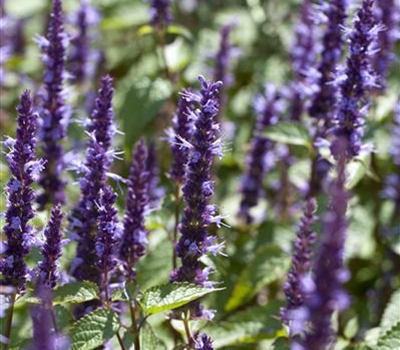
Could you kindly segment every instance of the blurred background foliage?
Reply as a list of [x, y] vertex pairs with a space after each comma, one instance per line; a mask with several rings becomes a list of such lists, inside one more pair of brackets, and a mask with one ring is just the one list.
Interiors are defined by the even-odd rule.
[[[132, 145], [142, 134], [156, 141], [160, 166], [161, 184], [167, 194], [159, 208], [148, 217], [147, 227], [151, 230], [149, 254], [139, 263], [138, 282], [144, 289], [167, 281], [172, 267], [172, 245], [168, 238], [174, 225], [172, 186], [166, 175], [171, 159], [164, 129], [170, 126], [180, 89], [189, 86], [198, 89], [197, 74], [211, 77], [214, 62], [213, 55], [218, 51], [220, 26], [234, 21], [235, 25], [231, 37], [235, 50], [229, 67], [234, 79], [227, 90], [228, 98], [222, 114], [225, 155], [218, 163], [215, 176], [217, 193], [215, 200], [223, 214], [228, 214], [225, 226], [217, 231], [226, 241], [226, 257], [208, 258], [206, 263], [216, 268], [212, 278], [226, 289], [205, 298], [206, 303], [217, 310], [215, 322], [209, 323], [205, 329], [213, 338], [217, 349], [287, 349], [286, 333], [278, 317], [284, 298], [282, 287], [290, 262], [290, 253], [303, 203], [298, 189], [309, 178], [309, 151], [301, 146], [290, 146], [296, 162], [288, 169], [276, 168], [264, 179], [269, 199], [261, 201], [255, 212], [262, 215], [263, 220], [251, 226], [242, 226], [235, 217], [240, 199], [239, 181], [244, 169], [244, 161], [255, 119], [252, 107], [253, 98], [267, 82], [283, 86], [289, 82], [292, 76], [289, 54], [294, 37], [293, 28], [298, 19], [300, 0], [176, 0], [173, 5], [173, 23], [168, 29], [163, 49], [149, 25], [149, 4], [140, 0], [92, 0], [102, 16], [93, 45], [103, 53], [104, 59], [98, 68], [95, 81], [87, 86], [72, 86], [67, 97], [74, 111], [66, 143], [68, 152], [84, 150], [84, 134], [76, 121], [85, 117], [84, 98], [90, 91], [96, 91], [101, 74], [109, 72], [115, 80], [114, 108], [118, 125], [123, 134], [116, 137], [115, 146], [125, 152], [122, 160], [114, 162], [114, 172], [126, 177]], [[400, 287], [400, 248], [399, 217], [393, 217], [393, 203], [382, 199], [383, 179], [387, 174], [396, 170], [389, 157], [391, 118], [400, 86], [399, 66], [394, 66], [390, 75], [389, 88], [385, 95], [374, 98], [367, 125], [366, 139], [374, 143], [378, 151], [351, 165], [349, 185], [353, 192], [349, 213], [349, 227], [345, 258], [353, 276], [346, 286], [353, 300], [350, 308], [336, 318], [339, 340], [336, 349], [373, 349], [382, 315], [393, 292]], [[22, 55], [7, 60], [5, 81], [1, 91], [1, 133], [14, 136], [15, 108], [19, 95], [25, 87], [36, 91], [41, 84], [42, 68], [39, 50], [32, 39], [37, 34], [44, 35], [51, 2], [43, 0], [7, 1], [6, 8], [8, 15], [25, 19], [24, 36], [26, 45]], [[290, 199], [294, 209], [288, 216], [276, 209], [274, 203], [280, 194], [274, 191], [274, 184], [283, 173], [287, 173], [294, 187]], [[171, 350], [171, 329], [163, 314], [149, 319], [155, 334]], [[22, 306], [16, 312], [14, 337], [29, 339], [31, 323]], [[68, 172], [70, 183], [68, 208], [73, 207], [79, 196], [79, 186], [74, 185], [76, 177]], [[7, 167], [2, 153], [0, 185], [3, 189], [8, 179]], [[39, 233], [47, 220], [46, 213], [39, 213], [33, 224]], [[79, 6], [76, 0], [64, 0], [64, 11], [69, 15]], [[74, 254], [73, 244], [65, 249], [62, 265], [68, 266]], [[71, 311], [57, 308], [60, 325], [66, 325]], [[321, 212], [326, 209], [326, 197], [318, 198]], [[35, 250], [30, 258], [33, 266], [39, 258]], [[66, 31], [73, 34], [76, 29], [66, 23]], [[173, 327], [180, 333], [182, 325], [172, 322]], [[359, 341], [364, 342], [365, 347], [352, 346]], [[194, 329], [205, 325], [193, 322]], [[2, 199], [1, 212], [6, 207]]]

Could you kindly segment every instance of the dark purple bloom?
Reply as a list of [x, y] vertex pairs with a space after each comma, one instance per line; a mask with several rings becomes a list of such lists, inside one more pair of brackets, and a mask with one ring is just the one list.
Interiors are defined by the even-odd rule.
[[395, 43], [400, 37], [400, 4], [394, 0], [376, 0], [376, 9], [375, 13], [378, 21], [379, 21], [386, 27], [379, 33], [377, 47], [378, 45], [378, 51], [373, 61], [373, 67], [379, 79], [380, 89], [385, 89], [387, 85], [387, 78], [390, 66], [396, 60], [396, 56], [393, 50]]
[[334, 111], [332, 107], [336, 105], [337, 90], [336, 86], [332, 83], [336, 69], [342, 55], [343, 49], [343, 27], [345, 23], [346, 14], [347, 0], [332, 0], [326, 9], [325, 14], [327, 18], [326, 29], [323, 36], [321, 58], [317, 68], [319, 76], [317, 84], [318, 90], [314, 96], [311, 104], [309, 108], [309, 112], [310, 116], [317, 119], [319, 124], [318, 136], [324, 137]]
[[266, 173], [271, 167], [274, 161], [271, 157], [271, 151], [274, 146], [274, 142], [262, 135], [267, 127], [276, 124], [278, 120], [278, 116], [281, 106], [281, 102], [275, 87], [271, 85], [267, 85], [264, 94], [257, 97], [255, 101], [254, 107], [257, 118], [256, 124], [254, 129], [249, 152], [246, 159], [246, 170], [241, 182], [241, 187], [242, 199], [240, 205], [239, 216], [247, 221], [247, 223], [251, 223], [253, 219], [250, 213], [250, 209], [258, 204], [259, 198], [264, 194], [263, 185], [263, 180]]
[[44, 232], [44, 234], [46, 241], [41, 251], [43, 260], [39, 263], [39, 279], [41, 284], [51, 289], [55, 287], [60, 274], [58, 270], [59, 264], [58, 260], [61, 256], [61, 244], [62, 236], [61, 227], [63, 216], [60, 205], [59, 204], [52, 208], [50, 219], [48, 224]]
[[32, 101], [30, 97], [30, 92], [26, 90], [22, 94], [20, 98], [20, 103], [17, 109], [18, 114], [17, 121], [18, 125], [15, 140], [10, 138], [6, 140], [5, 144], [10, 150], [6, 157], [10, 169], [11, 177], [6, 187], [7, 202], [6, 221], [4, 228], [4, 233], [7, 239], [5, 246], [5, 251], [0, 262], [0, 270], [2, 274], [1, 284], [15, 287], [19, 293], [24, 290], [28, 271], [24, 258], [29, 253], [33, 234], [32, 228], [28, 223], [34, 216], [32, 205], [35, 198], [35, 194], [31, 186], [37, 179], [39, 174], [43, 167], [43, 162], [36, 159], [35, 153], [36, 141], [36, 133], [38, 125], [38, 116], [33, 111]]
[[108, 288], [109, 275], [116, 266], [117, 248], [118, 224], [117, 211], [114, 206], [117, 196], [112, 187], [105, 185], [101, 194], [99, 206], [100, 206], [98, 214], [98, 232], [95, 239], [95, 247], [98, 260], [96, 262], [97, 266], [103, 275], [103, 287], [104, 289]]
[[93, 76], [95, 69], [95, 65], [99, 54], [92, 50], [90, 43], [93, 38], [93, 27], [97, 25], [100, 19], [100, 15], [88, 0], [81, 0], [80, 6], [73, 18], [73, 24], [78, 31], [76, 35], [71, 40], [71, 51], [69, 55], [69, 69], [75, 82], [81, 83]]
[[315, 199], [310, 199], [306, 201], [305, 206], [304, 213], [301, 219], [294, 245], [294, 249], [292, 255], [292, 266], [288, 274], [288, 280], [284, 286], [284, 290], [287, 301], [286, 307], [281, 310], [282, 319], [286, 324], [290, 326], [291, 317], [290, 312], [304, 305], [304, 295], [301, 285], [301, 281], [304, 276], [310, 272], [312, 263], [312, 254], [313, 248], [316, 238], [316, 233], [311, 229], [316, 219], [315, 213], [316, 209], [316, 203]]
[[193, 134], [194, 122], [190, 117], [190, 112], [191, 102], [186, 99], [186, 95], [190, 94], [190, 90], [184, 90], [178, 104], [178, 107], [175, 115], [172, 120], [173, 124], [172, 130], [168, 131], [169, 140], [173, 156], [173, 162], [169, 174], [171, 179], [177, 184], [182, 185], [184, 182], [184, 178], [189, 155], [189, 149], [185, 143], [187, 141], [191, 140], [192, 134]]
[[221, 109], [224, 104], [225, 96], [224, 89], [225, 91], [231, 82], [232, 77], [228, 70], [229, 66], [229, 62], [232, 55], [232, 45], [229, 38], [231, 32], [234, 26], [233, 24], [229, 24], [223, 26], [220, 31], [220, 42], [219, 49], [215, 56], [215, 63], [213, 77], [214, 81], [221, 81], [223, 84], [219, 96], [219, 104]]
[[304, 304], [303, 312], [306, 322], [311, 325], [311, 329], [307, 334], [299, 349], [316, 350], [327, 349], [329, 345], [334, 344], [334, 337], [331, 322], [333, 312], [337, 310], [342, 310], [347, 307], [349, 302], [348, 297], [343, 288], [343, 284], [348, 278], [349, 273], [344, 266], [344, 249], [347, 225], [346, 212], [349, 195], [346, 191], [345, 186], [346, 177], [345, 172], [345, 168], [347, 161], [346, 149], [347, 151], [346, 138], [337, 143], [340, 147], [337, 154], [338, 156], [336, 168], [337, 170], [337, 178], [331, 185], [329, 192], [330, 196], [330, 202], [329, 209], [324, 217], [323, 224], [323, 234], [320, 247], [319, 247], [313, 271], [313, 281], [304, 277], [302, 282], [304, 291], [306, 296]]
[[170, 7], [171, 7], [172, 0], [145, 0], [150, 2], [150, 7], [151, 23], [155, 28], [160, 29], [164, 29], [171, 23], [172, 19], [172, 15]]
[[[200, 258], [209, 252], [217, 253], [220, 245], [216, 241], [215, 237], [211, 236], [207, 229], [210, 224], [221, 220], [216, 214], [216, 206], [209, 203], [214, 191], [214, 184], [211, 178], [212, 166], [215, 156], [222, 156], [222, 149], [219, 137], [219, 125], [216, 120], [218, 112], [218, 95], [222, 82], [207, 82], [201, 75], [199, 79], [202, 85], [200, 95], [191, 94], [187, 97], [199, 105], [199, 109], [191, 112], [190, 117], [194, 119], [194, 129], [189, 148], [190, 152], [186, 175], [186, 180], [183, 190], [183, 195], [185, 207], [182, 219], [179, 226], [181, 237], [175, 247], [177, 255], [181, 260], [182, 265], [172, 272], [170, 280], [174, 282], [188, 282], [207, 287], [212, 287], [214, 282], [209, 281], [209, 268], [203, 268]], [[210, 317], [209, 312], [203, 310], [199, 303], [193, 303], [191, 307], [191, 317]]]
[[45, 66], [45, 71], [43, 77], [44, 84], [43, 99], [41, 110], [42, 123], [40, 136], [40, 140], [42, 144], [42, 152], [46, 159], [45, 168], [40, 177], [39, 183], [43, 188], [43, 193], [39, 196], [37, 200], [42, 209], [49, 203], [64, 203], [65, 199], [64, 188], [66, 183], [62, 178], [62, 174], [64, 167], [64, 150], [61, 142], [65, 135], [70, 112], [68, 107], [65, 103], [64, 89], [63, 85], [65, 78], [65, 54], [67, 43], [67, 37], [63, 25], [63, 19], [62, 4], [61, 0], [54, 0], [46, 38], [39, 38], [38, 41], [43, 53], [43, 62]]
[[213, 342], [210, 337], [209, 337], [205, 334], [203, 333], [198, 335], [195, 341], [195, 350], [213, 350], [214, 348], [212, 344]]
[[160, 178], [159, 173], [159, 166], [157, 156], [156, 142], [151, 141], [148, 146], [147, 166], [149, 177], [149, 192], [150, 208], [156, 208], [160, 201], [163, 196], [163, 189], [159, 185]]
[[126, 201], [126, 212], [124, 218], [124, 225], [122, 241], [120, 252], [120, 259], [126, 264], [124, 266], [127, 279], [132, 281], [136, 275], [134, 267], [136, 263], [145, 253], [148, 241], [147, 236], [148, 232], [145, 228], [145, 216], [148, 210], [149, 200], [149, 174], [147, 165], [148, 157], [148, 151], [143, 138], [136, 145], [132, 154], [132, 160], [128, 181], [128, 191]]
[[[378, 25], [374, 16], [373, 8], [374, 0], [363, 0], [362, 4], [356, 15], [353, 29], [349, 35], [349, 55], [347, 59], [346, 66], [343, 76], [339, 76], [340, 99], [339, 100], [337, 113], [334, 120], [335, 124], [335, 133], [340, 143], [345, 138], [348, 147], [347, 154], [347, 158], [350, 159], [358, 155], [362, 147], [361, 139], [364, 133], [366, 106], [365, 100], [367, 91], [376, 86], [376, 78], [371, 68], [371, 55], [373, 52], [375, 39], [382, 27]], [[338, 146], [335, 142], [331, 147], [332, 153], [336, 156]]]
[[73, 268], [73, 276], [79, 280], [89, 280], [99, 283], [100, 275], [96, 265], [97, 258], [95, 246], [95, 239], [97, 232], [97, 225], [99, 212], [100, 194], [106, 183], [107, 179], [107, 173], [111, 165], [114, 154], [114, 151], [110, 149], [112, 139], [115, 129], [113, 122], [112, 101], [113, 93], [112, 80], [108, 75], [102, 79], [101, 86], [97, 96], [94, 109], [90, 117], [90, 122], [87, 127], [90, 136], [84, 168], [85, 174], [80, 180], [81, 194], [81, 198], [77, 206], [69, 219], [74, 237], [78, 242], [77, 255]]

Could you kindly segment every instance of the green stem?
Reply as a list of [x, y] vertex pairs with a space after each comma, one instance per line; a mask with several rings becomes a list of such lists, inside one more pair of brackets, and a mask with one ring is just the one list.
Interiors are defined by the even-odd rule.
[[8, 341], [8, 343], [6, 344], [2, 344], [2, 348], [3, 350], [7, 350], [9, 348], [11, 337], [12, 324], [14, 307], [15, 302], [16, 298], [16, 293], [12, 293], [10, 297], [10, 306], [9, 311], [7, 316], [5, 332], [4, 331], [4, 336]]
[[183, 320], [182, 319], [184, 326], [185, 332], [188, 340], [188, 344], [190, 347], [193, 343], [193, 337], [190, 328], [188, 313], [186, 312], [185, 312]]
[[135, 301], [130, 301], [129, 303], [129, 307], [132, 323], [131, 329], [134, 334], [134, 340], [135, 350], [140, 350], [140, 346], [139, 329], [137, 325], [137, 321], [135, 312], [136, 306], [135, 309], [131, 303]]
[[124, 347], [123, 341], [119, 333], [119, 330], [116, 334], [119, 344], [122, 350], [126, 350], [125, 345]]

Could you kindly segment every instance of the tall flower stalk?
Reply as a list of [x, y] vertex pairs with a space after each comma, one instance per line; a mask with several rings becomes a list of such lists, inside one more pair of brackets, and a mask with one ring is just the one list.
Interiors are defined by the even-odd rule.
[[150, 177], [148, 169], [148, 150], [142, 138], [136, 145], [132, 154], [132, 161], [129, 174], [128, 183], [128, 191], [126, 201], [126, 210], [124, 218], [124, 225], [121, 245], [119, 254], [120, 258], [124, 263], [124, 269], [125, 275], [128, 281], [134, 281], [136, 276], [135, 263], [145, 254], [148, 241], [147, 236], [148, 232], [145, 228], [145, 216], [149, 208], [149, 183]]
[[56, 204], [65, 202], [65, 195], [64, 190], [66, 182], [62, 179], [62, 175], [64, 168], [64, 152], [62, 141], [65, 136], [70, 112], [69, 108], [65, 102], [65, 98], [64, 83], [66, 74], [65, 69], [65, 57], [67, 42], [67, 37], [64, 31], [63, 20], [64, 22], [61, 0], [54, 0], [47, 33], [46, 38], [39, 38], [38, 41], [43, 53], [43, 62], [45, 67], [45, 71], [43, 77], [44, 85], [44, 89], [42, 97], [43, 103], [41, 107], [41, 115], [43, 122], [41, 128], [40, 137], [42, 152], [47, 161], [44, 170], [41, 175], [39, 182], [43, 189], [37, 200], [43, 210], [47, 204], [52, 203]]
[[[185, 206], [179, 229], [181, 236], [175, 248], [178, 256], [181, 260], [182, 265], [173, 271], [170, 278], [171, 282], [188, 282], [207, 287], [212, 287], [214, 282], [209, 281], [210, 268], [203, 268], [200, 260], [207, 252], [217, 253], [220, 245], [216, 243], [215, 237], [211, 236], [208, 231], [208, 226], [214, 222], [218, 222], [219, 218], [216, 214], [216, 207], [210, 201], [214, 191], [214, 184], [211, 177], [212, 166], [215, 156], [221, 156], [222, 152], [219, 134], [219, 126], [216, 120], [218, 112], [218, 95], [222, 82], [207, 82], [201, 75], [198, 80], [203, 84], [199, 95], [190, 93], [187, 98], [200, 107], [190, 113], [190, 117], [194, 119], [194, 131], [190, 142], [186, 145], [189, 149], [189, 158], [183, 191], [183, 197]], [[209, 311], [204, 310], [198, 301], [190, 304], [190, 316], [194, 318], [202, 317], [207, 318], [213, 317]]]
[[59, 262], [58, 260], [61, 256], [61, 246], [62, 234], [61, 227], [63, 216], [60, 204], [59, 204], [52, 208], [49, 222], [44, 232], [44, 235], [46, 240], [44, 245], [41, 250], [41, 254], [43, 259], [39, 265], [39, 284], [53, 290], [59, 277]]
[[84, 165], [84, 176], [80, 179], [81, 194], [81, 198], [76, 208], [74, 209], [70, 218], [71, 228], [75, 238], [78, 242], [77, 251], [77, 255], [73, 265], [72, 275], [79, 280], [89, 280], [100, 284], [101, 277], [96, 264], [97, 258], [95, 246], [96, 238], [98, 231], [99, 204], [101, 200], [101, 191], [106, 184], [108, 172], [115, 152], [110, 148], [115, 129], [113, 121], [112, 100], [113, 94], [112, 79], [108, 75], [102, 78], [100, 88], [95, 103], [95, 107], [90, 117], [90, 121], [87, 127], [89, 139], [86, 157], [86, 161]]
[[10, 287], [9, 309], [5, 327], [4, 337], [9, 338], [12, 326], [13, 310], [16, 294], [25, 292], [28, 270], [25, 259], [30, 250], [33, 234], [29, 221], [34, 217], [33, 202], [36, 197], [31, 185], [37, 180], [39, 173], [43, 167], [43, 162], [36, 159], [35, 151], [36, 145], [36, 134], [38, 126], [38, 116], [34, 112], [30, 92], [26, 90], [22, 93], [17, 111], [18, 112], [17, 121], [18, 126], [15, 139], [8, 138], [5, 143], [10, 150], [6, 157], [9, 167], [11, 178], [6, 186], [7, 206], [5, 217], [4, 233], [6, 238], [5, 247], [0, 263], [1, 278], [0, 285]]
[[275, 87], [271, 85], [266, 85], [264, 94], [257, 97], [254, 104], [254, 108], [257, 119], [252, 138], [249, 152], [246, 158], [246, 170], [244, 175], [241, 180], [241, 190], [242, 198], [238, 215], [248, 223], [251, 223], [254, 219], [249, 210], [258, 204], [259, 198], [264, 194], [263, 183], [264, 176], [273, 165], [274, 161], [271, 155], [271, 151], [275, 143], [263, 135], [264, 130], [269, 126], [276, 124], [278, 120], [278, 115], [281, 108], [281, 102], [279, 98], [278, 93]]

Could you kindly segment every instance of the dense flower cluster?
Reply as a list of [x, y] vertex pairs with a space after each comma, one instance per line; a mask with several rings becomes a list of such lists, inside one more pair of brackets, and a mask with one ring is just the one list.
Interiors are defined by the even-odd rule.
[[[364, 133], [365, 116], [366, 110], [365, 100], [367, 91], [372, 88], [377, 86], [376, 77], [371, 68], [370, 56], [372, 55], [375, 49], [375, 40], [382, 27], [376, 21], [373, 10], [374, 0], [364, 0], [356, 16], [354, 23], [354, 28], [349, 35], [349, 56], [346, 63], [346, 68], [342, 76], [339, 76], [340, 86], [340, 96], [337, 113], [335, 117], [335, 134], [340, 143], [345, 138], [348, 147], [347, 154], [347, 158], [350, 159], [358, 155], [362, 147], [362, 143], [361, 139]], [[337, 150], [335, 149], [340, 147], [336, 143], [332, 145], [332, 152], [337, 158]]]
[[311, 229], [315, 221], [316, 202], [313, 198], [306, 201], [304, 212], [297, 233], [296, 239], [294, 245], [294, 250], [292, 254], [292, 266], [288, 274], [288, 280], [284, 286], [284, 290], [287, 300], [287, 306], [281, 310], [281, 315], [284, 322], [290, 326], [291, 317], [290, 312], [303, 306], [304, 302], [304, 293], [301, 284], [302, 279], [310, 272], [312, 265], [313, 246], [316, 240], [316, 233]]
[[43, 162], [36, 159], [35, 153], [36, 141], [36, 135], [38, 124], [38, 116], [33, 110], [32, 102], [29, 91], [24, 91], [20, 98], [20, 103], [17, 109], [18, 115], [17, 120], [18, 126], [15, 140], [10, 138], [6, 140], [6, 145], [10, 150], [6, 157], [11, 174], [11, 178], [6, 187], [7, 201], [7, 210], [5, 215], [6, 223], [4, 227], [4, 233], [7, 239], [3, 256], [0, 262], [0, 269], [2, 276], [1, 284], [13, 286], [19, 291], [23, 291], [26, 283], [28, 270], [24, 259], [30, 250], [33, 236], [32, 228], [28, 222], [34, 217], [33, 202], [35, 198], [35, 194], [31, 186], [38, 176], [43, 167]]
[[72, 272], [73, 276], [79, 280], [90, 280], [99, 283], [99, 273], [96, 265], [97, 257], [95, 251], [95, 239], [97, 231], [97, 223], [99, 212], [100, 194], [106, 183], [108, 171], [114, 155], [114, 151], [110, 149], [112, 138], [115, 132], [113, 121], [112, 100], [113, 94], [112, 79], [108, 76], [104, 76], [101, 82], [101, 87], [96, 98], [95, 107], [90, 117], [90, 122], [87, 126], [87, 130], [89, 134], [89, 139], [86, 157], [86, 161], [83, 167], [84, 175], [80, 180], [81, 194], [81, 198], [77, 206], [73, 211], [69, 219], [71, 223], [71, 229], [74, 234], [74, 238], [78, 241], [77, 254]]
[[[202, 286], [211, 287], [214, 283], [209, 281], [209, 268], [203, 268], [200, 258], [209, 252], [217, 253], [219, 246], [214, 237], [210, 235], [207, 228], [210, 224], [219, 220], [216, 214], [216, 207], [209, 202], [214, 192], [214, 185], [210, 175], [214, 158], [222, 155], [221, 144], [219, 137], [219, 126], [216, 120], [218, 112], [218, 95], [222, 82], [207, 82], [201, 75], [199, 79], [202, 85], [200, 95], [191, 94], [187, 97], [199, 105], [199, 109], [190, 112], [190, 117], [194, 119], [194, 129], [192, 137], [188, 146], [190, 151], [185, 184], [183, 188], [183, 196], [185, 203], [184, 213], [179, 228], [181, 237], [176, 245], [177, 256], [181, 259], [183, 265], [172, 272], [171, 282], [190, 282]], [[208, 313], [202, 309], [197, 302], [192, 308], [191, 317], [209, 317]]]
[[100, 20], [100, 16], [96, 9], [90, 4], [89, 0], [82, 0], [79, 8], [75, 14], [72, 22], [78, 30], [77, 34], [71, 39], [71, 50], [68, 56], [69, 66], [69, 70], [75, 82], [81, 83], [93, 76], [95, 68], [95, 65], [99, 55], [92, 49], [90, 44], [93, 39], [92, 28], [97, 25]]
[[128, 191], [126, 201], [126, 210], [124, 218], [124, 225], [121, 245], [119, 255], [124, 264], [125, 273], [128, 280], [132, 280], [136, 277], [135, 265], [140, 258], [145, 254], [146, 248], [148, 241], [147, 236], [148, 232], [145, 228], [145, 216], [148, 211], [149, 199], [149, 187], [148, 154], [148, 150], [143, 139], [136, 144], [133, 151], [128, 181]]
[[263, 194], [263, 181], [264, 177], [273, 164], [270, 152], [274, 146], [274, 142], [262, 135], [264, 130], [269, 126], [276, 124], [278, 120], [278, 116], [282, 106], [278, 93], [275, 87], [271, 85], [266, 85], [264, 94], [257, 97], [254, 104], [254, 108], [257, 119], [248, 155], [246, 159], [246, 171], [241, 181], [241, 188], [242, 198], [240, 206], [239, 216], [244, 219], [249, 223], [254, 220], [250, 213], [250, 209], [258, 204], [258, 200]]
[[61, 0], [54, 0], [52, 12], [50, 16], [48, 30], [46, 37], [37, 39], [43, 53], [43, 61], [45, 68], [43, 79], [44, 83], [44, 90], [41, 97], [43, 100], [40, 113], [42, 118], [42, 122], [40, 134], [40, 139], [42, 146], [42, 151], [46, 158], [45, 168], [41, 175], [39, 182], [43, 189], [43, 193], [37, 199], [42, 209], [49, 203], [65, 203], [65, 197], [64, 189], [66, 182], [62, 178], [64, 166], [64, 149], [61, 143], [63, 138], [65, 137], [70, 111], [65, 102], [65, 98], [64, 83], [66, 75], [65, 66], [66, 48], [68, 40], [66, 33], [64, 32], [62, 4]]
[[150, 2], [151, 7], [150, 10], [151, 20], [151, 24], [158, 29], [167, 27], [171, 22], [172, 20], [172, 15], [170, 7], [171, 7], [172, 0], [148, 0], [146, 1]]
[[58, 260], [61, 256], [61, 246], [62, 234], [61, 227], [63, 216], [60, 204], [59, 204], [52, 208], [49, 222], [44, 232], [44, 235], [46, 240], [44, 245], [41, 250], [41, 254], [43, 259], [39, 265], [39, 276], [40, 284], [48, 288], [53, 289], [56, 285], [59, 275], [59, 264]]
[[184, 90], [178, 104], [177, 110], [172, 120], [173, 127], [168, 132], [169, 139], [173, 156], [173, 163], [172, 163], [169, 175], [174, 182], [180, 185], [184, 184], [185, 169], [189, 155], [189, 149], [185, 144], [185, 140], [191, 140], [193, 132], [193, 121], [190, 117], [190, 112], [191, 102], [186, 99], [185, 96], [190, 94], [190, 90]]

